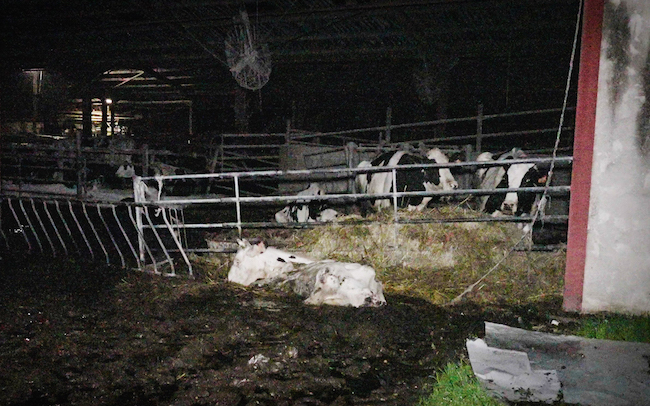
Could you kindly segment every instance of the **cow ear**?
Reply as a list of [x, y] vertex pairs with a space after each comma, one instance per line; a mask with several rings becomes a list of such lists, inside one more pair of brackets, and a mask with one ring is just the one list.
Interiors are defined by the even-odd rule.
[[243, 249], [250, 247], [252, 245], [247, 241], [249, 240], [243, 239], [237, 239], [238, 245]]
[[255, 245], [255, 250], [256, 252], [261, 254], [262, 253], [266, 250], [266, 248], [263, 241], [260, 241], [259, 243]]

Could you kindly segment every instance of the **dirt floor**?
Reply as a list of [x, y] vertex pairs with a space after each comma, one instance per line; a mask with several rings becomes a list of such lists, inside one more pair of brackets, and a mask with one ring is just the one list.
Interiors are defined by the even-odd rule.
[[5, 256], [0, 262], [0, 405], [402, 405], [413, 404], [433, 381], [432, 376], [447, 363], [464, 359], [466, 338], [482, 336], [484, 320], [550, 332], [550, 319], [562, 314], [559, 298], [523, 306], [478, 306], [469, 302], [453, 307], [436, 306], [425, 300], [387, 293], [388, 305], [380, 308], [312, 307], [290, 294], [234, 285], [223, 280], [208, 283], [183, 277], [167, 278], [131, 271], [80, 263], [69, 259], [13, 258]]

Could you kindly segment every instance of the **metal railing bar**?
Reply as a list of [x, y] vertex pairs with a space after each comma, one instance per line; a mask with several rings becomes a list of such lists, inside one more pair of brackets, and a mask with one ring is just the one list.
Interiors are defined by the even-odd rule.
[[[142, 228], [138, 227], [138, 223], [135, 217], [133, 212], [139, 210], [145, 210], [140, 207], [136, 208], [129, 206], [128, 209], [129, 216], [136, 231], [138, 235], [139, 244], [143, 244], [142, 245], [155, 267], [156, 262], [152, 252], [149, 246], [146, 242]], [[144, 255], [141, 256], [138, 252], [137, 257], [138, 269], [143, 269]]]
[[63, 224], [74, 247], [75, 247], [76, 251], [80, 253], [81, 251], [73, 236], [71, 231], [61, 211], [59, 201], [57, 200], [52, 201], [54, 202], [57, 212]]
[[85, 202], [82, 202], [82, 208], [86, 221], [90, 227], [103, 252], [104, 252], [107, 264], [111, 264], [110, 263], [109, 255], [94, 225], [90, 219], [87, 210], [87, 206]]
[[[521, 223], [530, 223], [531, 219], [529, 216], [500, 216], [498, 217], [487, 216], [483, 217], [463, 217], [440, 219], [431, 218], [415, 219], [410, 219], [400, 218], [396, 221], [401, 224], [456, 223], [475, 223], [498, 222]], [[337, 222], [311, 222], [303, 223], [297, 222], [279, 223], [271, 221], [269, 222], [242, 222], [241, 226], [247, 228], [272, 228], [279, 229], [283, 228], [296, 229], [310, 228], [330, 225], [345, 226], [364, 225], [376, 223], [376, 220], [362, 219], [356, 220]], [[236, 229], [239, 223], [235, 222], [220, 223], [188, 224], [184, 227], [190, 229]], [[568, 215], [548, 215], [539, 217], [536, 223], [563, 223], [568, 221]], [[164, 226], [154, 226], [159, 228]]]
[[60, 243], [63, 248], [65, 255], [68, 255], [68, 250], [66, 245], [49, 211], [47, 206], [47, 202], [45, 200], [43, 203], [44, 209], [51, 224], [57, 236]]
[[156, 179], [169, 180], [180, 179], [231, 178], [235, 176], [240, 177], [262, 177], [302, 175], [335, 174], [340, 174], [347, 175], [341, 177], [349, 177], [351, 173], [364, 173], [387, 172], [394, 169], [400, 169], [405, 170], [429, 168], [455, 168], [470, 167], [485, 168], [495, 166], [507, 166], [526, 163], [549, 163], [555, 160], [556, 164], [569, 164], [573, 162], [573, 157], [532, 157], [528, 158], [490, 161], [484, 162], [479, 161], [461, 162], [439, 163], [430, 163], [364, 168], [346, 168], [286, 170], [254, 171], [247, 171], [220, 173], [212, 173], [177, 175], [171, 175], [155, 177], [151, 176], [140, 178], [143, 180], [151, 180]]
[[6, 250], [10, 250], [9, 241], [6, 235], [2, 229], [1, 227], [0, 229], [0, 235], [5, 243], [5, 246]]
[[17, 224], [21, 229], [21, 232], [27, 244], [29, 252], [30, 251], [32, 251], [32, 246], [26, 234], [26, 230], [24, 228], [22, 223], [18, 217], [16, 212], [12, 204], [11, 203], [11, 198], [7, 198], [9, 208], [12, 213]]
[[[179, 238], [174, 230], [172, 225], [167, 217], [167, 210], [163, 209], [162, 212], [163, 219], [171, 235], [173, 240], [176, 245], [178, 250], [181, 254], [185, 262], [188, 267], [188, 273], [191, 278], [193, 275], [193, 270], [192, 265], [179, 239]], [[172, 263], [172, 275], [170, 276], [175, 276], [174, 268]]]
[[[158, 206], [220, 203], [224, 204], [235, 203], [272, 203], [274, 202], [306, 204], [313, 201], [333, 201], [348, 202], [356, 200], [380, 200], [392, 198], [394, 193], [399, 197], [437, 197], [461, 195], [468, 195], [479, 196], [495, 194], [505, 194], [513, 192], [532, 193], [541, 193], [547, 188], [544, 187], [526, 187], [524, 188], [473, 189], [458, 189], [446, 191], [442, 190], [438, 191], [404, 192], [393, 192], [377, 194], [367, 194], [353, 193], [306, 196], [299, 196], [295, 195], [289, 196], [229, 197], [192, 199], [165, 199], [142, 205]], [[570, 191], [570, 186], [552, 186], [548, 188], [548, 191], [554, 194], [562, 194]]]
[[96, 205], [97, 211], [100, 218], [109, 236], [109, 237], [113, 244], [120, 258], [122, 266], [122, 268], [125, 268], [126, 266], [125, 260], [123, 255], [115, 239], [115, 238], [102, 214], [100, 205]]
[[[149, 213], [149, 209], [145, 207], [144, 212], [145, 217], [161, 249], [170, 265], [171, 269], [171, 276], [175, 276], [175, 269], [173, 261], [170, 256], [161, 238], [154, 225]], [[161, 272], [158, 272], [156, 268], [156, 274], [161, 274]], [[155, 264], [155, 259], [154, 262]]]
[[[135, 249], [122, 224], [117, 215], [116, 209], [116, 205], [111, 205], [111, 209], [113, 214], [114, 219], [118, 226], [133, 255], [138, 263], [139, 265], [139, 260], [138, 255]], [[131, 209], [127, 207], [127, 211]]]
[[79, 230], [90, 253], [92, 258], [94, 259], [94, 253], [89, 241], [74, 211], [72, 205], [72, 201], [68, 200], [69, 209], [72, 216], [78, 229]]
[[34, 226], [33, 225], [29, 216], [28, 216], [24, 207], [23, 200], [19, 200], [19, 205], [24, 216], [28, 223], [30, 230], [34, 236], [36, 240], [41, 252], [44, 252], [44, 249], [39, 237]]

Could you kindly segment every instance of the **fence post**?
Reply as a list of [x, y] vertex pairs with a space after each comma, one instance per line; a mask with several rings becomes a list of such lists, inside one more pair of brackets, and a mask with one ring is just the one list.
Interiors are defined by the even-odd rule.
[[149, 153], [148, 144], [143, 144], [141, 148], [142, 150], [142, 172], [141, 176], [148, 176], [149, 168]]
[[85, 165], [82, 165], [81, 148], [82, 138], [82, 134], [80, 131], [76, 131], [75, 138], [76, 171], [77, 177], [77, 198], [81, 200], [83, 193], [83, 189], [85, 181], [84, 175], [85, 169]]
[[[346, 144], [345, 149], [346, 161], [348, 169], [356, 168], [358, 165], [360, 160], [356, 144], [354, 142], [350, 142]], [[356, 190], [356, 185], [355, 178], [357, 177], [350, 173], [348, 179], [348, 189], [347, 187], [349, 193], [357, 193], [360, 192]]]
[[478, 106], [477, 119], [477, 128], [476, 147], [476, 151], [477, 155], [481, 153], [482, 149], [482, 141], [483, 119], [483, 104], [479, 102]]
[[[385, 138], [386, 144], [390, 144], [391, 142], [391, 134], [392, 114], [392, 109], [391, 107], [387, 107], [386, 114], [386, 125]], [[380, 143], [381, 145], [381, 141], [380, 139]]]
[[[138, 237], [138, 246], [139, 258], [140, 262], [144, 264], [145, 258], [144, 224], [142, 219], [143, 215], [144, 208], [140, 205], [136, 205], [135, 208], [136, 225]], [[134, 201], [136, 203], [144, 203], [146, 200], [144, 193], [143, 184], [141, 184], [142, 181], [135, 175], [132, 180], [133, 181]]]

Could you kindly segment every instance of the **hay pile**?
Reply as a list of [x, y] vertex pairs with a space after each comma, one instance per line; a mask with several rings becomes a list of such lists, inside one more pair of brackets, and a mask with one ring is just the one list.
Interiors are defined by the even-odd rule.
[[[449, 223], [393, 224], [392, 212], [382, 212], [371, 217], [376, 223], [369, 224], [353, 219], [311, 229], [271, 231], [248, 231], [244, 237], [259, 237], [274, 245], [305, 253], [315, 258], [361, 263], [372, 266], [383, 283], [385, 292], [421, 297], [436, 304], [447, 303], [493, 268], [521, 239], [522, 233], [515, 224], [491, 223]], [[524, 303], [562, 294], [566, 250], [552, 252], [514, 251], [468, 295], [472, 301], [488, 303], [503, 302], [514, 304]], [[400, 212], [400, 219], [478, 217], [478, 213], [461, 208], [445, 207], [421, 213]], [[226, 276], [229, 266], [229, 259], [211, 257], [210, 280]]]

